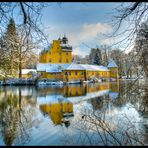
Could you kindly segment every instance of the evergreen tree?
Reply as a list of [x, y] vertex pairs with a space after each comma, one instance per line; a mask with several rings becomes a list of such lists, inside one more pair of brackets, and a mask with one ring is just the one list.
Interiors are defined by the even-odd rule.
[[18, 42], [19, 42], [17, 33], [15, 23], [13, 19], [10, 19], [9, 23], [6, 29], [6, 31], [2, 38], [1, 39], [1, 54], [4, 56], [1, 56], [1, 61], [2, 61], [0, 65], [1, 65], [2, 69], [3, 69], [8, 72], [11, 76], [16, 74], [18, 67], [17, 59], [16, 57], [18, 50]]
[[99, 48], [97, 48], [96, 50], [95, 59], [94, 57], [95, 61], [94, 64], [99, 65], [103, 64], [102, 63], [102, 57], [101, 52]]
[[102, 63], [102, 57], [101, 52], [99, 48], [92, 48], [90, 54], [89, 53], [89, 58], [90, 64], [101, 65]]

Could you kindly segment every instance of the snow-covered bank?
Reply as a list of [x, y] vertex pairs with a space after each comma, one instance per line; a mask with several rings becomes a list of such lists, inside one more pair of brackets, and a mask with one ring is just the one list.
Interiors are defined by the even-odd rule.
[[61, 81], [54, 82], [50, 82], [46, 81], [48, 82], [41, 81], [36, 83], [38, 84], [36, 85], [61, 85], [65, 84]]
[[4, 86], [5, 85], [35, 85], [36, 84], [36, 80], [34, 79], [30, 79], [32, 78], [28, 79], [11, 79], [3, 81], [0, 81], [0, 85]]
[[72, 80], [74, 81], [65, 82], [61, 81], [57, 81], [43, 80], [38, 80], [30, 78], [28, 79], [11, 79], [3, 81], [0, 81], [0, 86], [9, 85], [35, 85], [39, 86], [56, 85], [60, 86], [72, 84], [79, 84], [84, 83], [82, 84], [93, 83], [100, 83], [104, 81], [110, 82], [115, 81], [117, 80], [112, 78], [110, 79], [99, 79], [95, 78], [85, 81], [79, 81], [81, 80], [76, 81]]

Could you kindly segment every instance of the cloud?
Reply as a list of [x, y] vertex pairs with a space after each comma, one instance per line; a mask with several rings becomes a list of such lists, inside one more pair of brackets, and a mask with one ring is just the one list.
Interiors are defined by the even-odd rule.
[[79, 47], [75, 47], [74, 49], [73, 47], [73, 55], [82, 55], [80, 56], [84, 57], [89, 53], [87, 52], [83, 49]]
[[69, 34], [69, 38], [70, 42], [74, 45], [77, 45], [83, 42], [89, 42], [95, 40], [95, 39], [99, 34], [104, 33], [110, 32], [112, 31], [112, 27], [108, 24], [104, 23], [98, 23], [94, 24], [83, 24], [82, 27], [81, 25], [79, 30], [73, 32], [72, 30]]
[[111, 45], [114, 41], [114, 39], [112, 38], [106, 38], [108, 39], [104, 39], [100, 40], [100, 44], [105, 45]]
[[[102, 33], [108, 33], [112, 31], [112, 26], [106, 23], [102, 23], [98, 22], [99, 23], [91, 23], [83, 24], [75, 26], [72, 24], [70, 24], [66, 26], [64, 24], [59, 26], [57, 25], [48, 25], [51, 26], [46, 28], [49, 28], [45, 31], [48, 36], [49, 42], [52, 42], [52, 40], [57, 39], [58, 39], [60, 35], [62, 38], [65, 33], [68, 38], [69, 42], [69, 44], [73, 46], [73, 54], [76, 54], [84, 56], [88, 54], [89, 54], [90, 49], [88, 47], [92, 48], [98, 44], [105, 44], [109, 45], [111, 40], [105, 39], [100, 38], [102, 39], [100, 41], [96, 40]], [[83, 44], [81, 43], [84, 43], [89, 46], [87, 47]]]

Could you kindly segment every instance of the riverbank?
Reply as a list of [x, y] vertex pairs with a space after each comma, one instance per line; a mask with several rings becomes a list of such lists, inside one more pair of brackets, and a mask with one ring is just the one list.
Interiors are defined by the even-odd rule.
[[78, 80], [76, 81], [69, 81], [67, 82], [59, 81], [43, 80], [34, 79], [30, 78], [31, 79], [11, 79], [3, 81], [0, 81], [0, 86], [15, 85], [15, 86], [18, 85], [63, 85], [67, 84], [65, 85], [70, 84], [80, 84], [93, 83], [106, 82], [115, 81], [117, 80], [112, 78], [108, 79], [92, 79], [85, 81]]

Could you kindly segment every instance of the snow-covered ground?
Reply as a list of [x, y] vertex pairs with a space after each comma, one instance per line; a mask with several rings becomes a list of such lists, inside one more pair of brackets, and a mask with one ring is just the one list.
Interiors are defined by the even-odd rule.
[[41, 81], [36, 84], [38, 85], [61, 85], [65, 84], [61, 81], [54, 82], [50, 82], [46, 81], [48, 82]]
[[30, 85], [35, 84], [35, 79], [31, 78], [25, 79], [21, 78], [23, 79], [11, 79], [7, 80], [4, 82], [5, 81], [0, 81], [0, 85], [28, 85], [26, 84]]

